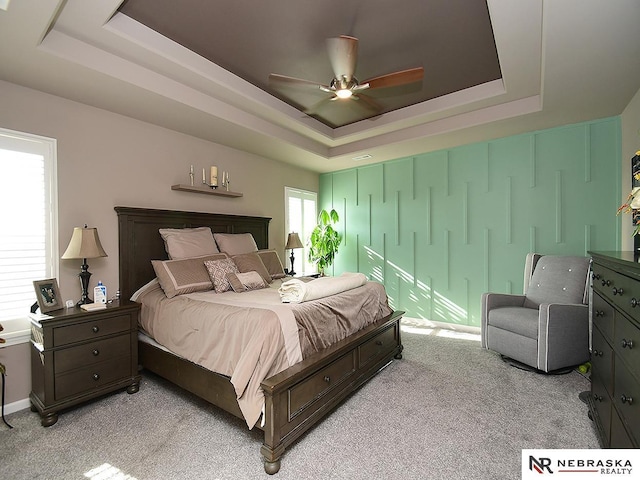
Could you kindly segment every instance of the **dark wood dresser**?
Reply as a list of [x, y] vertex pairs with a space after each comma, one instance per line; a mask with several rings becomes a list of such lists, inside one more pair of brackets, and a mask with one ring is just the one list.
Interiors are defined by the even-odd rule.
[[40, 412], [42, 425], [47, 427], [56, 423], [59, 411], [121, 388], [127, 388], [128, 393], [135, 393], [139, 390], [137, 331], [139, 304], [115, 302], [102, 310], [87, 312], [78, 307], [51, 312], [49, 318], [31, 322], [31, 355], [32, 389], [30, 397], [32, 410]]
[[589, 400], [589, 414], [595, 424], [601, 446], [605, 448], [638, 448], [640, 444], [640, 264], [632, 252], [589, 252], [592, 257], [592, 287], [591, 314], [592, 318], [591, 393]]

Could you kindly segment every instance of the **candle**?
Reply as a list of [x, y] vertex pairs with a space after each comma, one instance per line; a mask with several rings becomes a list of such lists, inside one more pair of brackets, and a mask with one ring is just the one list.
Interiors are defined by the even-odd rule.
[[190, 174], [192, 175], [194, 172], [194, 168], [192, 164], [190, 167]]
[[211, 179], [210, 185], [213, 186], [217, 186], [217, 167], [215, 166], [211, 166], [211, 171], [210, 175]]
[[206, 181], [205, 170], [203, 167], [202, 172], [202, 183], [205, 184], [206, 184]]

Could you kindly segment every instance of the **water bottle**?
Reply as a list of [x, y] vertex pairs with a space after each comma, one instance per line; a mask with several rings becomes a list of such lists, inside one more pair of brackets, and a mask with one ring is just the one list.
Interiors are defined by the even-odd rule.
[[95, 288], [94, 286], [94, 301], [95, 303], [99, 303], [106, 304], [107, 302], [107, 291], [106, 286], [103, 285], [101, 281], [100, 280]]

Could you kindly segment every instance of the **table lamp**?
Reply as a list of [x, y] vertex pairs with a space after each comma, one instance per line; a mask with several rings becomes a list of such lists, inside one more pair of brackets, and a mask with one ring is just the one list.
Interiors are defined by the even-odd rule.
[[292, 276], [295, 275], [294, 266], [294, 253], [292, 249], [303, 248], [303, 246], [297, 232], [293, 232], [288, 234], [287, 242], [286, 243], [285, 249], [291, 249], [290, 262], [290, 270], [289, 274]]
[[80, 300], [77, 305], [92, 303], [94, 302], [88, 295], [88, 287], [91, 274], [88, 270], [87, 258], [108, 257], [101, 244], [96, 227], [88, 228], [85, 223], [84, 228], [79, 227], [75, 227], [70, 241], [68, 246], [61, 259], [83, 259], [79, 275], [82, 291], [82, 295]]

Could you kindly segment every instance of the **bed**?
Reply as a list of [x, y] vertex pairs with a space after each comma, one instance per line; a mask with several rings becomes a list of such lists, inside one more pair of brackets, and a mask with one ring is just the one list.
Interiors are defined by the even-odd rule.
[[[334, 407], [374, 376], [394, 359], [403, 358], [399, 322], [404, 312], [395, 311], [364, 328], [270, 377], [263, 380], [260, 385], [264, 396], [262, 422], [255, 425], [265, 433], [260, 452], [264, 460], [264, 469], [269, 474], [276, 474], [280, 468], [282, 455], [287, 447], [331, 412]], [[167, 259], [165, 245], [158, 232], [161, 228], [191, 228], [205, 226], [218, 233], [251, 233], [259, 250], [268, 248], [269, 218], [124, 207], [115, 207], [118, 216], [119, 236], [119, 279], [122, 298], [129, 299], [137, 290], [156, 276], [150, 260]], [[139, 361], [142, 368], [152, 372], [236, 416], [243, 418], [230, 377], [214, 372], [170, 352], [156, 344], [139, 340]]]

